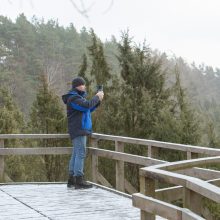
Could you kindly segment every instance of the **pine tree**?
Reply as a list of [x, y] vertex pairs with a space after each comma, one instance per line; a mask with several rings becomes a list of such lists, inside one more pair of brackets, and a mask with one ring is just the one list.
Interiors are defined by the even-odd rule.
[[82, 59], [82, 65], [81, 63], [78, 75], [82, 77], [86, 80], [86, 83], [90, 83], [89, 82], [86, 76], [86, 72], [88, 67], [87, 61], [87, 57], [86, 54], [83, 54]]
[[185, 92], [181, 85], [180, 79], [180, 75], [177, 69], [176, 70], [176, 92], [177, 102], [179, 107], [180, 115], [179, 114], [180, 119], [181, 137], [181, 141], [178, 143], [186, 144], [190, 144], [195, 145], [199, 143], [200, 139], [200, 129], [199, 118], [198, 114], [196, 115], [195, 111], [191, 108], [186, 96]]
[[[122, 90], [120, 102], [120, 116], [121, 126], [123, 130], [123, 135], [127, 136], [145, 138], [150, 138], [154, 136], [155, 132], [155, 123], [156, 119], [160, 113], [160, 111], [168, 105], [168, 99], [170, 95], [170, 91], [165, 88], [165, 73], [162, 71], [160, 59], [156, 59], [152, 54], [149, 48], [144, 43], [143, 46], [133, 46], [128, 31], [122, 34], [122, 39], [118, 46], [119, 52], [118, 60], [121, 68], [121, 76], [123, 80], [121, 88]], [[139, 167], [137, 166], [128, 165], [126, 174], [128, 179], [131, 180], [132, 184], [138, 188], [138, 171]], [[146, 155], [146, 148], [134, 148], [128, 146], [127, 148], [129, 153], [144, 155]]]
[[[90, 30], [91, 39], [92, 41], [90, 46], [88, 46], [89, 55], [92, 62], [91, 68], [90, 70], [90, 74], [92, 78], [92, 81], [90, 81], [90, 93], [96, 93], [96, 85], [103, 85], [104, 87], [105, 97], [103, 101], [103, 105], [102, 103], [100, 108], [94, 113], [93, 118], [94, 129], [99, 132], [103, 130], [103, 124], [102, 122], [105, 117], [106, 116], [108, 107], [109, 107], [108, 100], [110, 97], [110, 89], [111, 91], [110, 84], [111, 78], [110, 69], [106, 60], [106, 58], [104, 54], [103, 45], [99, 39], [97, 37], [93, 29]], [[92, 85], [94, 89], [91, 88]], [[102, 120], [98, 119], [102, 118]]]
[[[66, 121], [64, 117], [62, 108], [59, 102], [58, 96], [57, 96], [49, 89], [47, 81], [45, 75], [43, 75], [40, 80], [41, 84], [35, 101], [33, 103], [32, 109], [30, 115], [30, 125], [32, 129], [32, 132], [40, 133], [44, 134], [53, 133], [63, 133], [66, 129]], [[63, 167], [67, 165], [67, 161], [62, 160], [61, 156], [55, 156], [45, 155], [43, 157], [45, 168], [46, 176], [48, 181], [54, 181], [64, 177]], [[52, 139], [53, 140], [44, 140], [37, 143], [40, 144], [44, 147], [53, 147], [61, 144], [61, 141], [57, 141]]]
[[[7, 89], [1, 87], [0, 92], [0, 133], [3, 134], [8, 134], [21, 133], [24, 131], [25, 127], [23, 116], [22, 112], [19, 109], [12, 98], [12, 97]], [[24, 166], [22, 158], [16, 155], [14, 156], [10, 156], [6, 157], [6, 161], [5, 178], [9, 181], [21, 181], [23, 177]], [[18, 140], [6, 140], [5, 143], [5, 147], [18, 147], [22, 145], [22, 141]]]
[[92, 59], [92, 65], [90, 74], [95, 78], [96, 85], [97, 84], [106, 86], [108, 81], [110, 78], [110, 72], [109, 74], [110, 69], [106, 61], [104, 54], [103, 45], [99, 39], [97, 37], [92, 28], [90, 31], [90, 33], [92, 40], [92, 45], [88, 47], [89, 52]]
[[121, 101], [123, 106], [130, 111], [124, 111], [124, 116], [122, 119], [124, 123], [125, 135], [138, 137], [147, 138], [153, 135], [153, 131], [152, 129], [154, 125], [155, 117], [157, 117], [158, 113], [163, 107], [167, 101], [169, 97], [169, 90], [165, 89], [164, 85], [165, 79], [164, 73], [161, 69], [161, 61], [156, 59], [152, 56], [149, 48], [145, 46], [145, 42], [142, 47], [138, 46], [132, 46], [132, 40], [129, 36], [128, 32], [124, 32], [122, 36], [122, 40], [119, 44], [119, 54], [118, 58], [121, 68], [121, 75], [124, 81]]
[[[95, 85], [104, 85], [104, 99], [101, 104], [101, 105], [93, 114], [93, 129], [95, 132], [106, 133], [111, 133], [115, 134], [120, 132], [119, 127], [120, 121], [118, 117], [118, 108], [116, 107], [119, 103], [118, 102], [120, 94], [119, 88], [119, 81], [117, 76], [110, 73], [110, 69], [105, 57], [104, 52], [103, 45], [97, 37], [91, 28], [90, 35], [91, 33], [92, 42], [90, 46], [88, 47], [90, 60], [92, 61], [90, 72], [92, 79], [89, 83], [90, 85], [90, 89], [89, 93], [93, 93], [96, 92]], [[114, 184], [112, 177], [113, 173], [112, 172], [114, 165], [113, 161], [108, 161], [100, 159], [99, 164], [99, 169], [101, 173], [105, 174], [106, 179], [112, 184]], [[105, 149], [111, 149], [110, 143], [104, 143]], [[93, 85], [94, 89], [91, 88]]]
[[82, 63], [79, 68], [78, 76], [79, 76], [85, 79], [86, 83], [86, 85], [87, 93], [90, 94], [91, 92], [91, 83], [92, 81], [88, 79], [87, 73], [88, 65], [87, 57], [85, 53], [84, 53], [82, 57]]

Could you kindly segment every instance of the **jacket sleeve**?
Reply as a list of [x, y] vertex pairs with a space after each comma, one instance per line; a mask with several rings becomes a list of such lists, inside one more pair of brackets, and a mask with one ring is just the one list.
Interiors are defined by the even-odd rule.
[[98, 96], [94, 96], [91, 100], [87, 100], [81, 97], [77, 97], [79, 96], [71, 98], [69, 102], [72, 108], [79, 111], [85, 112], [89, 110], [91, 111], [94, 108], [98, 105], [100, 101], [99, 102], [99, 98]]
[[97, 105], [90, 109], [90, 113], [91, 112], [95, 111], [98, 106], [100, 105], [100, 100], [99, 103]]

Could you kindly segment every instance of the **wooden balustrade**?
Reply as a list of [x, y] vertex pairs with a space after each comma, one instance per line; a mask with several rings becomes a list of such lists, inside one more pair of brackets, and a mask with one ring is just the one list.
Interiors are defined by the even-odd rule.
[[[177, 185], [183, 187], [183, 191], [180, 187], [172, 188], [179, 191], [183, 193], [183, 207], [186, 208], [194, 213], [194, 217], [190, 217], [189, 219], [196, 219], [203, 214], [204, 208], [202, 204], [202, 198], [204, 197], [209, 199], [219, 204], [220, 202], [220, 188], [209, 183], [194, 177], [190, 177], [185, 175], [171, 172], [174, 171], [188, 168], [201, 165], [214, 164], [220, 163], [220, 157], [218, 156], [216, 157], [202, 158], [185, 161], [181, 161], [170, 163], [161, 164], [143, 168], [140, 169], [141, 190], [141, 194], [133, 194], [133, 204], [141, 209], [141, 220], [149, 219], [151, 220], [155, 219], [155, 215], [159, 215], [165, 218], [179, 220], [184, 219], [185, 213], [177, 207], [172, 206], [172, 208], [170, 211], [168, 204], [163, 203], [158, 199], [156, 199], [156, 193], [155, 184], [156, 180], [163, 182]], [[143, 207], [143, 200], [148, 207], [146, 208]], [[173, 211], [177, 214], [170, 216], [170, 213]], [[142, 203], [140, 206], [140, 201], [142, 201]], [[220, 175], [217, 171], [216, 174]], [[177, 194], [177, 199], [179, 198]]]
[[[203, 197], [208, 198], [220, 204], [220, 192], [218, 187], [220, 184], [220, 171], [216, 171], [197, 167], [202, 165], [215, 164], [220, 162], [220, 149], [169, 143], [157, 141], [108, 135], [94, 133], [91, 137], [91, 144], [88, 148], [88, 153], [91, 157], [92, 182], [96, 183], [100, 183], [109, 187], [113, 187], [98, 170], [98, 158], [102, 157], [114, 160], [116, 161], [116, 189], [123, 192], [133, 193], [137, 191], [125, 178], [125, 162], [136, 164], [143, 166], [140, 170], [140, 193], [133, 195], [133, 205], [141, 209], [141, 219], [155, 219], [155, 215], [160, 215], [169, 219], [204, 219], [200, 217], [203, 211], [201, 206]], [[15, 148], [5, 148], [4, 144], [4, 140], [9, 139], [65, 139], [70, 137], [66, 134], [0, 134], [0, 181], [4, 180], [4, 157], [8, 155], [42, 155], [51, 154], [56, 155], [71, 154], [73, 147], [55, 147]], [[181, 161], [169, 163], [158, 159], [158, 152], [159, 148], [185, 152], [187, 157], [187, 161]], [[147, 149], [147, 156], [141, 156], [124, 153], [126, 143], [136, 145], [144, 145]], [[105, 150], [98, 147], [99, 140], [114, 141], [115, 145], [115, 151]], [[177, 186], [162, 189], [157, 189], [157, 181], [173, 184]], [[181, 208], [168, 203], [178, 199], [183, 199], [185, 208]], [[211, 185], [210, 183], [216, 184]], [[204, 158], [199, 158], [201, 156]]]

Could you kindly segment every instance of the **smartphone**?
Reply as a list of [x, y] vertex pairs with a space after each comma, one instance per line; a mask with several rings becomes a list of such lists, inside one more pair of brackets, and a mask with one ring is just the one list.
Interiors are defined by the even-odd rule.
[[103, 85], [97, 85], [96, 88], [97, 92], [102, 91], [103, 91]]

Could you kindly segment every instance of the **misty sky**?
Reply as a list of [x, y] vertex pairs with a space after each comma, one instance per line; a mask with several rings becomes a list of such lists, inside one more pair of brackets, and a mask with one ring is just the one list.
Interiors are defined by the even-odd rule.
[[152, 49], [157, 49], [170, 55], [181, 56], [189, 62], [195, 61], [197, 65], [203, 62], [207, 65], [220, 68], [220, 60], [219, 56], [220, 48], [220, 0], [125, 0], [114, 0], [111, 6], [111, 0], [83, 0], [85, 8], [92, 6], [88, 12], [89, 19], [82, 16], [74, 7], [71, 1], [73, 1], [77, 4], [79, 9], [81, 8], [81, 0], [0, 0], [0, 15], [7, 16], [14, 20], [19, 14], [23, 12], [29, 20], [35, 14], [38, 18], [51, 19], [49, 18], [58, 19], [59, 24], [67, 26], [72, 22], [79, 31], [83, 26], [93, 28], [97, 34], [102, 40], [109, 39], [113, 34], [118, 40], [121, 34], [120, 32], [129, 28], [131, 35], [137, 43], [141, 43], [145, 39]]

